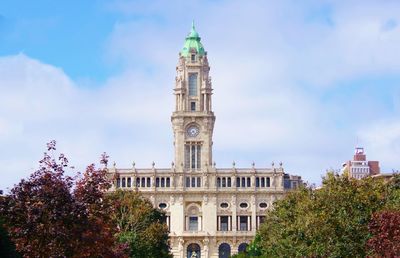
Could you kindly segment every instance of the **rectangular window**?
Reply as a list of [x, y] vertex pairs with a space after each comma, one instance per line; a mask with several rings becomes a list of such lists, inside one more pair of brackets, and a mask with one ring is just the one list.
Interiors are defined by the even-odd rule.
[[186, 187], [190, 187], [190, 177], [186, 177]]
[[261, 224], [265, 221], [265, 216], [258, 216], [258, 220], [257, 229], [259, 229]]
[[190, 145], [185, 145], [185, 168], [188, 169], [190, 168]]
[[193, 63], [196, 59], [195, 60], [195, 55], [193, 53], [191, 56], [191, 60]]
[[194, 187], [196, 186], [195, 177], [192, 177], [191, 180], [191, 186]]
[[242, 231], [248, 231], [248, 216], [239, 216], [239, 230]]
[[228, 225], [229, 219], [228, 221], [228, 216], [220, 216], [220, 231], [228, 231]]
[[200, 169], [201, 167], [201, 145], [197, 145], [197, 169]]
[[193, 144], [186, 144], [185, 147], [185, 168], [188, 169], [200, 169], [201, 167], [201, 145], [196, 143], [191, 143]]
[[201, 178], [199, 177], [197, 177], [197, 187], [201, 187]]
[[189, 96], [197, 96], [197, 73], [190, 73], [189, 76]]
[[191, 102], [191, 111], [196, 111], [196, 103], [195, 102]]
[[189, 231], [198, 231], [198, 217], [189, 217]]
[[196, 163], [196, 154], [195, 149], [196, 151], [196, 147], [197, 146], [193, 145], [191, 147], [191, 168], [193, 169], [197, 168], [195, 167]]

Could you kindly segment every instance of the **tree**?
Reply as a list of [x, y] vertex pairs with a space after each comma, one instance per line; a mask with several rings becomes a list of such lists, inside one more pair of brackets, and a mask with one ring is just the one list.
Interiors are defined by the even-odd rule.
[[276, 202], [273, 209], [267, 213], [266, 219], [258, 234], [261, 238], [260, 247], [265, 257], [363, 257], [367, 256], [366, 244], [370, 236], [368, 229], [369, 222], [373, 213], [385, 207], [388, 195], [387, 186], [381, 180], [369, 178], [357, 180], [331, 173], [328, 173], [323, 182], [323, 186], [317, 190], [305, 187], [288, 194], [285, 198]]
[[400, 211], [382, 211], [374, 214], [370, 223], [369, 224], [369, 229], [372, 235], [367, 244], [369, 249], [372, 253], [381, 257], [400, 257]]
[[[17, 252], [14, 244], [11, 240], [9, 236], [7, 231], [4, 226], [4, 222], [1, 216], [0, 217], [0, 257], [9, 258], [14, 258], [21, 257]], [[0, 199], [2, 198], [0, 195]]]
[[[104, 192], [109, 186], [105, 176], [105, 170], [96, 170], [93, 164], [88, 167], [82, 178], [66, 176], [64, 171], [68, 164], [67, 158], [61, 153], [56, 161], [51, 155], [55, 150], [55, 140], [47, 145], [49, 153], [45, 152], [43, 159], [39, 162], [40, 166], [39, 170], [33, 173], [27, 180], [23, 180], [11, 190], [10, 194], [5, 196], [0, 203], [0, 212], [3, 216], [8, 231], [19, 252], [26, 257], [100, 257], [121, 256], [113, 238], [114, 231], [109, 216], [111, 209], [110, 203], [104, 201]], [[105, 154], [101, 162], [106, 163]]]
[[150, 201], [141, 197], [138, 193], [131, 191], [127, 191], [117, 190], [117, 191], [109, 194], [108, 197], [112, 202], [114, 206], [112, 217], [115, 224], [119, 230], [117, 237], [121, 243], [126, 243], [129, 247], [129, 256], [133, 258], [151, 258], [155, 257], [166, 258], [172, 257], [169, 252], [168, 239], [168, 229], [165, 223], [165, 214], [161, 211], [153, 207]]

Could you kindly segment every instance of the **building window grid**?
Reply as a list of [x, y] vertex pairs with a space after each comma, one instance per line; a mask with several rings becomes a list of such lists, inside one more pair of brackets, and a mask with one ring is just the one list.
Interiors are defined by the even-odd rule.
[[[246, 188], [247, 187], [251, 187], [251, 178], [249, 177], [237, 177], [236, 180], [236, 187]], [[256, 183], [257, 185], [257, 180]]]
[[232, 187], [232, 181], [231, 177], [217, 177], [217, 187], [219, 188]]
[[186, 186], [187, 188], [191, 187], [193, 188], [197, 187], [197, 188], [201, 187], [201, 177], [192, 177], [188, 176], [187, 178], [186, 176]]
[[266, 187], [270, 187], [270, 177], [256, 177], [256, 187], [260, 187], [262, 188]]

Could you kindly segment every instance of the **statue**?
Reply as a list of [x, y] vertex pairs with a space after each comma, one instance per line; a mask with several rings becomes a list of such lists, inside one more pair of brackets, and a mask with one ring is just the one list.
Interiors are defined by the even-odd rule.
[[190, 257], [191, 258], [197, 258], [198, 257], [195, 251], [192, 251], [192, 253]]

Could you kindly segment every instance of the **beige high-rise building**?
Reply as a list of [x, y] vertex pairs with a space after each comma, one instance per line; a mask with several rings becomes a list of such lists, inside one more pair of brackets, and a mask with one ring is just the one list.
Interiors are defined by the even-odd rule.
[[198, 257], [207, 258], [226, 257], [244, 250], [253, 237], [265, 217], [265, 213], [272, 205], [275, 200], [280, 198], [289, 190], [302, 183], [300, 176], [292, 176], [285, 173], [282, 164], [265, 168], [257, 168], [253, 165], [249, 168], [237, 168], [233, 163], [231, 168], [216, 168], [212, 155], [213, 137], [213, 131], [216, 119], [212, 107], [212, 85], [209, 73], [210, 69], [206, 52], [193, 25], [179, 54], [174, 92], [176, 104], [171, 119], [174, 136], [175, 159], [170, 168], [157, 168], [153, 166], [147, 169], [139, 169], [134, 166], [128, 169], [110, 168], [110, 174], [115, 180], [112, 190], [117, 188], [138, 190], [142, 195], [150, 199], [154, 206], [164, 210], [167, 215], [167, 222], [170, 232], [170, 247], [174, 257], [181, 258]]

